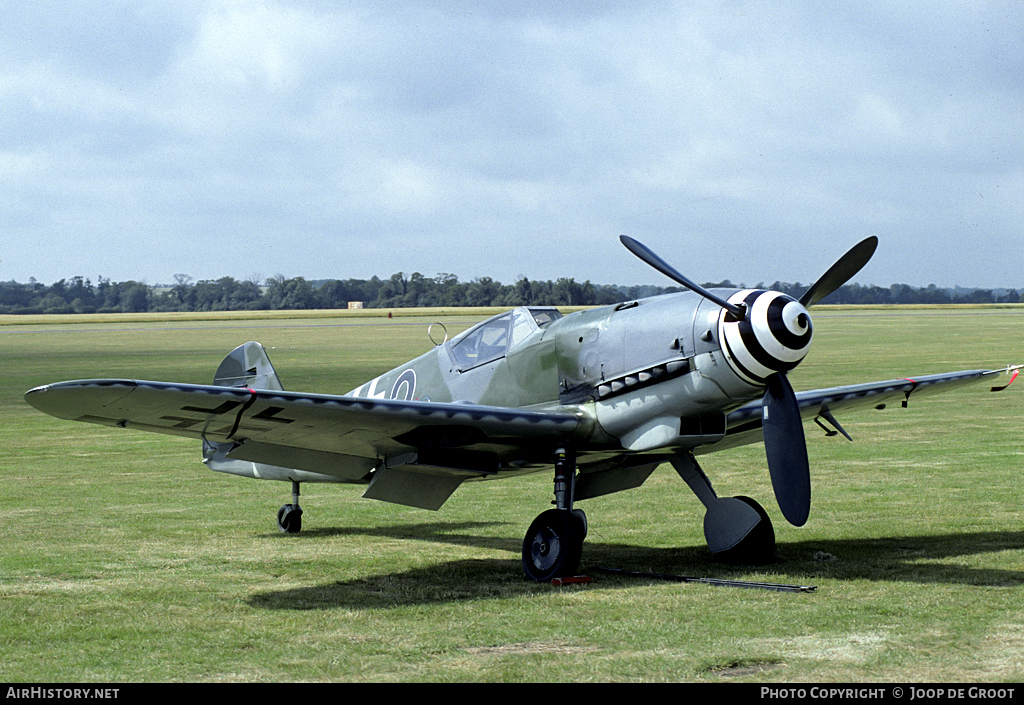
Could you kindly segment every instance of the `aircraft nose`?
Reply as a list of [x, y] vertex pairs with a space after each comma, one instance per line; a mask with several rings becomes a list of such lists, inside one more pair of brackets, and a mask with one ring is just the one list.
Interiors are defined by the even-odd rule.
[[729, 302], [743, 305], [749, 313], [741, 322], [724, 312], [720, 319], [720, 336], [729, 362], [741, 377], [754, 384], [763, 384], [769, 376], [778, 372], [788, 372], [801, 362], [809, 350], [813, 336], [813, 325], [806, 307], [793, 298], [778, 292], [748, 290], [739, 292], [730, 297]]

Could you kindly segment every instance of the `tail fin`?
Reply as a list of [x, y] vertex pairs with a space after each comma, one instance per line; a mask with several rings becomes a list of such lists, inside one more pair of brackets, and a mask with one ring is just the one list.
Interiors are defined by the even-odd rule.
[[232, 387], [243, 387], [281, 391], [285, 390], [263, 346], [257, 342], [248, 342], [236, 348], [224, 358], [217, 371], [214, 380], [214, 385]]

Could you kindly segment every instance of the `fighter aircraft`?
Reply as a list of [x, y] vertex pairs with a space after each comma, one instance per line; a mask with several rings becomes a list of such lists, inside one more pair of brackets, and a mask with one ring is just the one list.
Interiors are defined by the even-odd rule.
[[522, 564], [527, 577], [541, 582], [575, 574], [589, 524], [576, 502], [640, 486], [658, 465], [669, 462], [705, 506], [704, 533], [711, 552], [723, 559], [756, 564], [773, 560], [776, 535], [766, 511], [752, 498], [719, 498], [695, 456], [763, 441], [774, 493], [783, 517], [797, 527], [808, 521], [812, 488], [802, 419], [813, 419], [831, 435], [849, 436], [834, 416], [838, 412], [899, 402], [985, 380], [1003, 370], [971, 370], [794, 393], [787, 377], [809, 351], [814, 331], [808, 309], [853, 277], [874, 255], [878, 239], [871, 237], [853, 247], [798, 299], [774, 291], [706, 289], [692, 282], [639, 242], [623, 235], [620, 239], [629, 250], [686, 290], [563, 315], [553, 307], [521, 307], [488, 319], [343, 396], [285, 391], [264, 347], [253, 341], [237, 347], [222, 361], [211, 386], [118, 379], [67, 381], [29, 389], [25, 399], [36, 408], [59, 418], [201, 439], [204, 462], [212, 471], [292, 483], [292, 501], [277, 512], [281, 532], [301, 531], [300, 482], [330, 482], [368, 485], [362, 497], [436, 510], [465, 482], [505, 478], [554, 468], [554, 506], [532, 522], [522, 544]]

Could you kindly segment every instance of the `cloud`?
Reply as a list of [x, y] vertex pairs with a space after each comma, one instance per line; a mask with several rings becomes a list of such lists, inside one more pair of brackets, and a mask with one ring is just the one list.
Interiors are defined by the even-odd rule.
[[12, 8], [0, 58], [0, 225], [6, 233], [0, 278], [49, 281], [76, 275], [168, 281], [176, 271], [201, 279], [261, 272], [313, 278], [387, 276], [396, 271], [453, 272], [464, 279], [567, 276], [603, 283], [663, 282], [617, 244], [621, 231], [642, 239], [698, 280], [811, 281], [855, 241], [875, 233], [883, 245], [861, 277], [864, 283], [1021, 286], [1020, 219], [1024, 50], [1019, 40], [1021, 3], [1003, 2], [896, 7], [878, 2], [832, 7], [811, 3], [472, 3], [220, 2], [33, 3]]

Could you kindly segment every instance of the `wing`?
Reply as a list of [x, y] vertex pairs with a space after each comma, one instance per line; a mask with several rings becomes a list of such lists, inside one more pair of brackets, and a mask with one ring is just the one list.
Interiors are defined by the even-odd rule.
[[[981, 382], [1005, 371], [1017, 371], [1022, 366], [1016, 366], [1003, 370], [982, 370], [964, 371], [806, 391], [795, 394], [802, 419], [824, 418], [845, 434], [831, 413], [864, 408], [881, 408], [894, 403], [907, 403], [911, 396], [917, 398]], [[580, 473], [576, 486], [576, 499], [584, 499], [640, 486], [660, 463], [669, 461], [680, 449], [667, 447], [645, 453], [616, 458], [613, 453], [595, 453], [579, 461]], [[691, 448], [694, 454], [701, 455], [763, 441], [762, 424], [763, 404], [760, 398], [738, 408], [727, 415], [725, 436], [721, 440]], [[996, 387], [991, 391], [1000, 391], [1006, 387]]]
[[[897, 402], [906, 407], [911, 397], [915, 399], [981, 382], [1007, 370], [971, 370], [963, 371], [805, 391], [795, 394], [803, 419], [815, 419], [822, 417], [839, 426], [831, 417], [832, 412], [869, 408], [880, 409]], [[729, 413], [727, 419], [727, 432], [724, 439], [714, 444], [704, 446], [694, 451], [698, 454], [708, 453], [747, 444], [761, 442], [762, 404], [760, 399], [749, 403]]]
[[[85, 380], [56, 383], [29, 390], [25, 399], [37, 409], [59, 418], [167, 434], [203, 440], [209, 467], [248, 476], [295, 480], [292, 469], [312, 474], [302, 480], [370, 483], [366, 497], [437, 510], [465, 479], [497, 477], [549, 466], [554, 447], [575, 440], [590, 448], [580, 459], [577, 498], [582, 499], [640, 486], [656, 466], [677, 450], [670, 448], [633, 457], [615, 446], [591, 445], [601, 434], [592, 417], [570, 408], [544, 411], [463, 404], [371, 399], [270, 390], [127, 380]], [[1002, 371], [974, 370], [806, 391], [796, 394], [802, 418], [830, 418], [832, 412], [887, 405], [979, 382]], [[757, 399], [729, 413], [724, 439], [693, 449], [702, 454], [761, 441], [762, 402]], [[243, 462], [281, 471], [275, 475], [233, 469]]]
[[[435, 508], [437, 499], [400, 496], [424, 491], [424, 486], [408, 490], [408, 486], [438, 484], [436, 478], [450, 477], [442, 503], [463, 479], [493, 475], [519, 466], [534, 453], [548, 465], [554, 445], [589, 433], [590, 419], [571, 411], [534, 411], [464, 404], [370, 399], [269, 390], [128, 380], [84, 380], [56, 383], [27, 391], [26, 400], [37, 409], [59, 418], [199, 439], [218, 452], [220, 460], [245, 461], [327, 475], [340, 482], [370, 482], [372, 470], [389, 469], [372, 475], [405, 479], [388, 490], [384, 479], [370, 497]], [[432, 482], [417, 483], [402, 474], [411, 472], [429, 476]]]

